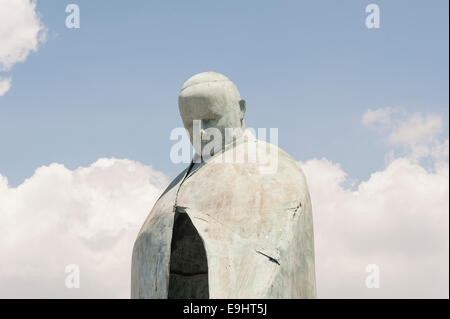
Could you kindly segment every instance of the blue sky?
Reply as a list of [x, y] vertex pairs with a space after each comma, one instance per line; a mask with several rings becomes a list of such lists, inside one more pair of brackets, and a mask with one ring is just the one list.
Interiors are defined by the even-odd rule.
[[[0, 249], [9, 262], [0, 272], [0, 297], [36, 297], [129, 298], [132, 247], [140, 227], [170, 179], [188, 165], [171, 163], [170, 150], [176, 142], [169, 139], [172, 129], [183, 126], [178, 111], [178, 93], [183, 83], [194, 74], [209, 71], [222, 72], [236, 84], [247, 103], [246, 124], [253, 128], [278, 128], [279, 145], [302, 164], [313, 205], [316, 272], [319, 298], [448, 298], [449, 206], [448, 118], [449, 100], [449, 4], [448, 0], [420, 1], [326, 1], [104, 1], [0, 0]], [[65, 7], [72, 1], [80, 7], [81, 29], [67, 29]], [[365, 7], [372, 2], [380, 6], [380, 29], [367, 29]], [[72, 264], [80, 266], [81, 289], [67, 289], [65, 268]], [[367, 265], [377, 265], [381, 275], [381, 289], [367, 289]], [[46, 34], [46, 40], [37, 46], [39, 34]]]
[[[37, 2], [37, 9], [48, 32], [47, 41], [23, 63], [16, 64], [7, 74], [13, 78], [12, 89], [0, 98], [0, 173], [8, 178], [11, 186], [16, 186], [32, 175], [36, 168], [56, 161], [72, 169], [81, 166], [88, 166], [100, 157], [113, 157], [137, 160], [173, 177], [186, 165], [170, 163], [169, 152], [174, 142], [169, 140], [170, 130], [182, 125], [177, 108], [178, 91], [185, 80], [198, 72], [213, 71], [223, 73], [235, 82], [247, 104], [246, 122], [249, 127], [277, 127], [279, 131], [279, 145], [299, 161], [324, 157], [340, 164], [352, 179], [365, 180], [372, 172], [385, 167], [385, 154], [389, 148], [376, 130], [370, 130], [361, 123], [362, 115], [370, 108], [400, 107], [411, 113], [418, 112], [448, 117], [448, 1], [376, 1], [381, 10], [381, 29], [365, 28], [365, 8], [369, 1], [197, 1], [193, 2], [155, 1], [74, 1], [81, 9], [81, 29], [65, 28], [67, 2], [43, 0]], [[444, 134], [448, 137], [448, 121], [444, 120]]]

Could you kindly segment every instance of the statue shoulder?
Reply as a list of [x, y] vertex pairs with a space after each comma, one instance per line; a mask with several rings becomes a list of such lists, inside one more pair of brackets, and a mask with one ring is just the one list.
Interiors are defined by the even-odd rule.
[[[298, 201], [307, 201], [309, 197], [309, 192], [304, 175], [297, 162], [283, 150], [260, 140], [253, 149], [249, 148], [245, 155], [256, 155], [256, 162], [244, 157], [245, 161], [234, 161], [228, 162], [223, 158], [218, 158], [207, 163], [192, 173], [181, 188], [179, 195], [179, 203], [187, 207], [197, 207], [208, 211], [217, 210], [221, 207], [264, 207], [268, 209], [295, 206]], [[234, 148], [239, 152], [241, 145]], [[231, 149], [226, 152], [234, 151]]]
[[298, 162], [284, 150], [277, 146], [262, 140], [257, 140], [257, 148], [256, 150], [259, 160], [257, 164], [260, 166], [261, 176], [262, 179], [279, 179], [287, 181], [291, 181], [295, 184], [300, 183], [306, 186], [306, 178]]

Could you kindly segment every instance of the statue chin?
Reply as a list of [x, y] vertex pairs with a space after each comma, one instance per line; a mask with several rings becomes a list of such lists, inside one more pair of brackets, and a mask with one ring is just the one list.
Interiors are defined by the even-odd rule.
[[[155, 204], [139, 233], [133, 249], [131, 283], [131, 298], [315, 298], [316, 294], [312, 213], [310, 197], [305, 177], [296, 161], [278, 147], [258, 140], [246, 130], [234, 143], [225, 144], [220, 156], [212, 156], [208, 162], [193, 163], [176, 177]], [[208, 101], [211, 105], [203, 104], [197, 108], [181, 109], [182, 116], [193, 117], [199, 112], [205, 114], [210, 106], [212, 113], [230, 117], [243, 115], [241, 98], [231, 81], [221, 74], [209, 72], [195, 75], [186, 82], [181, 91], [179, 102], [193, 94], [200, 101]], [[217, 108], [217, 100], [223, 101], [228, 96], [229, 107], [222, 114]], [[236, 161], [236, 154], [242, 154], [246, 161]], [[271, 171], [265, 171], [269, 163], [276, 163]], [[261, 154], [266, 154], [269, 148], [271, 153], [262, 161]]]

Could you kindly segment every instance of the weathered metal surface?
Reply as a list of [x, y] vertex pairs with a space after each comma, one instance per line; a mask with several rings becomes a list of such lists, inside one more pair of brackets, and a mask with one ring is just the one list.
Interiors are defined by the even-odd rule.
[[[155, 204], [140, 231], [133, 250], [131, 298], [312, 298], [316, 297], [312, 211], [308, 188], [304, 175], [296, 162], [286, 153], [277, 147], [255, 139], [247, 130], [234, 147], [229, 147], [223, 152], [224, 157], [229, 152], [243, 152], [246, 158], [256, 152], [256, 162], [224, 163], [219, 156], [214, 156], [209, 162], [194, 165], [187, 175], [185, 170], [175, 179]], [[275, 172], [268, 174], [261, 173], [261, 162], [257, 154], [267, 151], [268, 147], [275, 148], [271, 156], [276, 156], [278, 165]], [[176, 200], [177, 210], [172, 209]], [[176, 215], [178, 222], [173, 223]]]

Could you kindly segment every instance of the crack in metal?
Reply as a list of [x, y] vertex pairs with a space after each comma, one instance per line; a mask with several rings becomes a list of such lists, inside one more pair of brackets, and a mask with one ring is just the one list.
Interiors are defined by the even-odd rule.
[[275, 263], [279, 265], [280, 265], [279, 261], [276, 259], [258, 250], [254, 250], [258, 253], [268, 258], [269, 260], [270, 261]]

